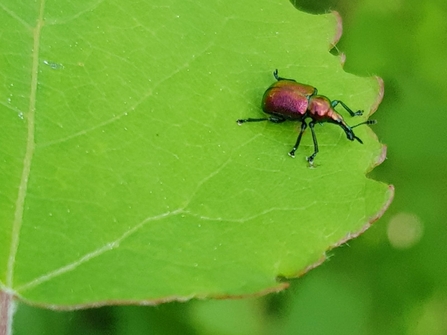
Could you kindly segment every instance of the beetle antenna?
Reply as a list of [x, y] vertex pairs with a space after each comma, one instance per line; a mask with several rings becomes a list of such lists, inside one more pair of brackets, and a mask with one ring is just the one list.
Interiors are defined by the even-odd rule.
[[377, 122], [377, 120], [368, 120], [366, 121], [350, 127], [352, 128], [350, 129], [357, 127], [361, 125], [368, 124], [366, 125], [376, 124]]

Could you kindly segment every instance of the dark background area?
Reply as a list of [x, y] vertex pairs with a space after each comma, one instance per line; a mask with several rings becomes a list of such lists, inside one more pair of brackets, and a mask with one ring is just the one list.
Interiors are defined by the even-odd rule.
[[171, 303], [153, 307], [110, 307], [72, 312], [57, 312], [39, 309], [20, 304], [14, 320], [14, 334], [295, 334], [447, 334], [447, 176], [447, 19], [447, 2], [439, 0], [420, 1], [410, 0], [334, 0], [330, 1], [293, 1], [296, 7], [312, 13], [322, 13], [336, 9], [343, 17], [344, 33], [336, 48], [347, 55], [345, 71], [364, 76], [379, 75], [385, 81], [385, 97], [374, 117], [380, 122], [373, 128], [380, 140], [388, 145], [388, 159], [371, 173], [369, 177], [395, 185], [396, 191], [394, 202], [382, 218], [365, 234], [332, 252], [329, 260], [300, 279], [291, 281], [291, 289], [259, 298], [227, 301], [192, 301], [185, 303]]

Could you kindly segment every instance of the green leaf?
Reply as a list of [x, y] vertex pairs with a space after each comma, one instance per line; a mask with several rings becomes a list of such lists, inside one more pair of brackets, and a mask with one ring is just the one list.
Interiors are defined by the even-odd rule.
[[276, 278], [298, 276], [324, 259], [326, 251], [362, 231], [381, 215], [393, 195], [390, 186], [367, 178], [364, 174], [384, 159], [384, 148], [366, 125], [355, 129], [365, 145], [348, 141], [338, 126], [326, 125], [316, 128], [320, 149], [315, 168], [309, 168], [304, 158], [313, 151], [311, 135], [306, 133], [294, 160], [286, 155], [297, 138], [298, 123], [236, 125], [236, 118], [261, 117], [260, 100], [265, 89], [273, 82], [272, 71], [278, 67], [280, 75], [316, 86], [320, 93], [366, 111], [365, 117], [347, 121], [350, 125], [364, 120], [376, 101], [381, 87], [375, 78], [359, 78], [343, 71], [339, 59], [329, 53], [338, 25], [336, 14], [314, 16], [298, 12], [288, 1], [246, 1], [230, 5], [226, 2], [154, 1], [149, 2], [89, 1], [43, 1], [25, 4], [7, 0], [0, 6], [1, 42], [1, 143], [0, 250], [1, 288], [29, 303], [56, 308], [72, 308], [114, 303], [153, 303], [175, 299], [238, 296], [278, 290], [288, 285]]

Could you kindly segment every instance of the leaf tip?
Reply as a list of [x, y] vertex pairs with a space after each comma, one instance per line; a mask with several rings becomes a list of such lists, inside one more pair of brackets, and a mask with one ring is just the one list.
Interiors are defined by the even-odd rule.
[[372, 115], [378, 108], [378, 107], [382, 101], [384, 96], [384, 82], [382, 78], [378, 76], [374, 76], [374, 77], [378, 84], [378, 92], [376, 98], [376, 99], [372, 105], [370, 111], [370, 115]]
[[331, 49], [334, 48], [340, 39], [342, 35], [343, 31], [343, 24], [341, 15], [336, 11], [332, 11], [331, 13], [335, 16], [336, 22], [336, 30], [335, 34], [331, 43]]

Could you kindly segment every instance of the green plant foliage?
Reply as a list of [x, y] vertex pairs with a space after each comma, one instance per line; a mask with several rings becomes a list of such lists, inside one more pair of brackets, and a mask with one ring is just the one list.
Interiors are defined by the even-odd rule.
[[367, 178], [365, 174], [383, 159], [383, 147], [367, 126], [355, 128], [364, 145], [348, 141], [339, 127], [328, 125], [316, 128], [320, 149], [315, 168], [309, 168], [304, 158], [313, 151], [311, 136], [306, 134], [295, 160], [286, 155], [297, 137], [298, 125], [262, 123], [237, 126], [236, 118], [261, 116], [260, 99], [265, 89], [273, 82], [272, 71], [278, 67], [280, 75], [317, 86], [320, 93], [345, 102], [354, 109], [365, 109], [365, 116], [347, 122], [352, 125], [366, 119], [381, 90], [376, 79], [357, 77], [343, 72], [339, 59], [328, 52], [336, 34], [337, 18], [334, 14], [314, 16], [299, 12], [287, 1], [200, 2], [186, 1], [39, 1], [27, 4], [7, 0], [0, 5], [1, 98], [0, 171], [1, 286], [29, 303], [50, 307], [71, 308], [118, 303], [154, 303], [180, 298], [238, 296], [278, 290], [286, 286], [276, 278], [297, 276], [324, 259], [325, 252], [365, 229], [383, 210], [393, 194], [388, 185]]

